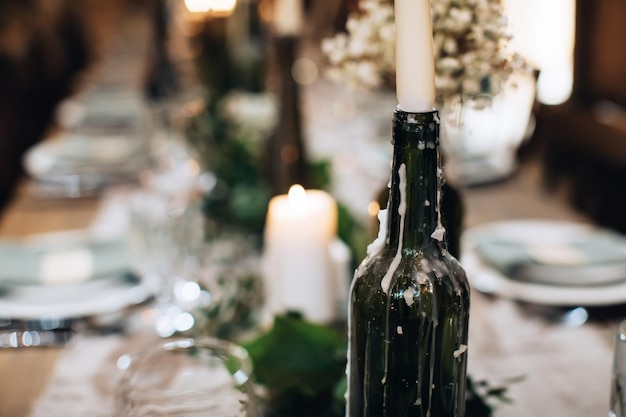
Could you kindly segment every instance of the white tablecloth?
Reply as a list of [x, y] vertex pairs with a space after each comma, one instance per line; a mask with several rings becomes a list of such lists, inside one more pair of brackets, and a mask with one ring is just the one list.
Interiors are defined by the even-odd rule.
[[490, 299], [480, 294], [473, 294], [470, 323], [469, 374], [476, 378], [501, 379], [523, 376], [523, 380], [510, 385], [508, 395], [514, 403], [503, 405], [496, 413], [496, 417], [579, 417], [606, 416], [608, 411], [612, 360], [613, 361], [614, 329], [612, 324], [588, 323], [578, 327], [568, 327], [561, 323], [550, 323], [543, 317], [524, 312], [524, 307], [507, 300]]

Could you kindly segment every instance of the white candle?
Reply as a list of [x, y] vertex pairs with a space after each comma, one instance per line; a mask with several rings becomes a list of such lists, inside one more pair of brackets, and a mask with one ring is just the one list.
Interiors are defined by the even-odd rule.
[[301, 312], [309, 320], [319, 322], [329, 322], [336, 316], [336, 290], [335, 275], [329, 252], [330, 245], [336, 239], [337, 227], [337, 209], [335, 201], [328, 193], [320, 190], [305, 190], [299, 186], [293, 186], [288, 195], [275, 196], [270, 202], [267, 214], [263, 260], [263, 270], [266, 288], [266, 309], [269, 316], [291, 310]]
[[396, 89], [399, 109], [409, 112], [423, 112], [432, 110], [435, 102], [435, 72], [431, 13], [429, 0], [395, 0], [396, 44]]
[[276, 0], [274, 7], [274, 21], [273, 19], [275, 34], [282, 36], [295, 36], [301, 34], [303, 23], [303, 7], [302, 0]]

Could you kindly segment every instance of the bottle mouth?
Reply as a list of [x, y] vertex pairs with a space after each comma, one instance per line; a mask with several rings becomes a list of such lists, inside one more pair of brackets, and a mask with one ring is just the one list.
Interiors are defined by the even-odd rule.
[[439, 112], [435, 110], [424, 112], [409, 112], [396, 108], [394, 114], [393, 125], [392, 144], [395, 146], [410, 147], [414, 146], [419, 147], [424, 146], [430, 148], [439, 145], [439, 133], [440, 125]]
[[403, 123], [414, 124], [422, 125], [430, 122], [434, 122], [439, 123], [439, 111], [435, 109], [430, 111], [420, 112], [408, 112], [397, 107], [395, 108], [394, 115], [394, 120], [397, 120]]

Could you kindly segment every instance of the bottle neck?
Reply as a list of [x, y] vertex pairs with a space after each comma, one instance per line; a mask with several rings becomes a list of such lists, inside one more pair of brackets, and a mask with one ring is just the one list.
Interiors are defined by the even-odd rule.
[[390, 195], [388, 205], [388, 226], [389, 246], [396, 249], [401, 245], [402, 250], [418, 250], [434, 240], [443, 241], [443, 230], [439, 213], [441, 172], [439, 158], [439, 120], [437, 112], [411, 113], [397, 109], [394, 114], [393, 129], [393, 158]]
[[306, 187], [310, 185], [307, 173], [307, 158], [302, 131], [302, 126], [300, 110], [300, 94], [299, 87], [292, 75], [292, 68], [297, 56], [298, 47], [300, 39], [294, 36], [282, 36], [273, 38], [274, 56], [279, 82], [278, 88], [279, 106], [279, 119], [273, 135], [269, 140], [270, 168], [272, 191], [274, 195], [287, 193], [292, 184], [299, 184]]

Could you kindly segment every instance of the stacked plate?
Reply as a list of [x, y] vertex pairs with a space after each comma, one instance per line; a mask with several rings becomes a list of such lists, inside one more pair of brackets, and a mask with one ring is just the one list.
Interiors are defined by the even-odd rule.
[[12, 241], [0, 240], [0, 264], [4, 266], [0, 272], [0, 319], [29, 321], [48, 320], [66, 320], [117, 314], [127, 308], [146, 301], [150, 294], [137, 277], [131, 273], [126, 253], [126, 243], [122, 240], [94, 240], [85, 234], [64, 232], [41, 235], [27, 240]]
[[97, 89], [89, 94], [82, 100], [69, 100], [59, 107], [73, 109], [74, 116], [58, 117], [63, 130], [31, 148], [25, 155], [23, 163], [26, 171], [36, 182], [41, 192], [49, 194], [54, 197], [78, 197], [95, 194], [107, 186], [121, 183], [136, 182], [139, 175], [149, 164], [148, 154], [150, 127], [145, 103], [132, 95]]
[[514, 220], [484, 224], [468, 230], [463, 235], [463, 253], [461, 259], [473, 287], [480, 291], [532, 303], [562, 306], [596, 306], [626, 303], [626, 236], [609, 230], [581, 223], [541, 220]]

